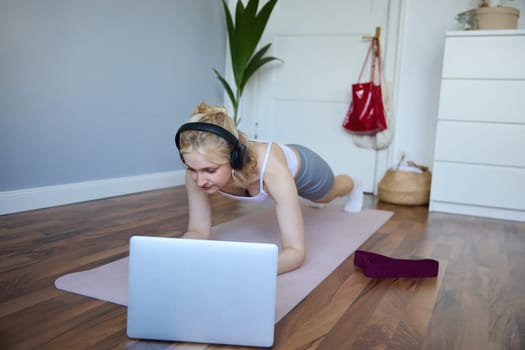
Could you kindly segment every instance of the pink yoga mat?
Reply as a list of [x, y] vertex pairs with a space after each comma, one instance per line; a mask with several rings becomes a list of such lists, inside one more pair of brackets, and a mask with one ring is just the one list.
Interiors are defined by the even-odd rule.
[[[359, 213], [348, 213], [343, 211], [341, 204], [330, 204], [321, 209], [310, 208], [303, 203], [307, 257], [305, 263], [300, 269], [277, 276], [276, 323], [300, 302], [340, 264], [357, 249], [379, 228], [392, 216], [393, 212], [367, 209]], [[55, 288], [122, 305], [127, 305], [128, 265], [128, 258], [124, 258], [91, 270], [73, 273], [62, 276], [55, 281]], [[274, 209], [269, 208], [214, 227], [212, 231], [212, 239], [251, 242], [267, 242], [279, 244], [279, 232]]]

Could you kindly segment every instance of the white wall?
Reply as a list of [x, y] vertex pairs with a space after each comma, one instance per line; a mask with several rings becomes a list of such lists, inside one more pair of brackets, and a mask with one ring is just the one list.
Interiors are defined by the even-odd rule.
[[[429, 0], [406, 0], [404, 4], [404, 14], [400, 52], [400, 67], [397, 91], [395, 138], [391, 149], [392, 164], [396, 164], [402, 153], [406, 154], [408, 160], [412, 160], [419, 164], [432, 166], [436, 122], [438, 111], [439, 94], [445, 31], [456, 30], [460, 27], [455, 19], [456, 14], [477, 7], [479, 0], [444, 0], [437, 2]], [[518, 24], [520, 29], [525, 28], [525, 0], [516, 0], [514, 1], [503, 1], [504, 5], [520, 9], [521, 17]]]
[[220, 103], [223, 91], [211, 68], [223, 71], [225, 54], [226, 32], [222, 3], [216, 0], [143, 1], [139, 0], [46, 0], [2, 1], [0, 5], [0, 214], [83, 201], [182, 184], [184, 180], [184, 171], [174, 144], [174, 137], [177, 127], [188, 118], [196, 104], [203, 100], [213, 103]]

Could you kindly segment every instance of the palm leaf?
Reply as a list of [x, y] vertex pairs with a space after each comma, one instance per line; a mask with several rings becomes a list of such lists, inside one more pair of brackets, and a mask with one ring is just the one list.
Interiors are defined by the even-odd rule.
[[241, 21], [244, 16], [245, 10], [244, 3], [243, 5], [242, 1], [238, 1], [236, 5], [236, 11], [235, 9], [236, 19], [236, 25]]
[[271, 0], [265, 4], [259, 13], [257, 15], [258, 0], [249, 0], [243, 15], [245, 16], [239, 17], [235, 24], [236, 37], [238, 46], [238, 60], [235, 68], [239, 70], [235, 75], [237, 85], [241, 85], [244, 79], [244, 72], [261, 38], [270, 15], [277, 0]]
[[233, 106], [235, 107], [238, 105], [238, 101], [237, 101], [233, 92], [233, 90], [228, 83], [220, 74], [216, 69], [213, 69], [217, 77], [222, 84], [226, 91], [228, 95]]
[[238, 52], [238, 47], [235, 28], [232, 17], [229, 10], [226, 0], [223, 0], [223, 6], [226, 20], [228, 36], [228, 42], [229, 42], [231, 62], [234, 74], [236, 73], [238, 62], [237, 64], [238, 58], [236, 54], [237, 50]]
[[251, 0], [247, 3], [244, 15], [236, 24], [236, 28], [238, 35], [237, 37], [241, 43], [239, 48], [240, 60], [242, 63], [242, 69], [245, 68], [257, 45], [259, 40], [256, 34], [259, 30], [258, 28], [254, 28], [253, 26], [256, 22], [257, 12], [259, 1], [257, 0]]
[[245, 10], [246, 10], [245, 15], [245, 17], [250, 19], [251, 20], [256, 17], [258, 6], [258, 0], [249, 0], [247, 4]]
[[[270, 46], [269, 43], [254, 54], [268, 21], [272, 11], [278, 0], [270, 0], [264, 4], [258, 14], [259, 0], [248, 0], [245, 7], [241, 0], [237, 0], [235, 9], [235, 13], [231, 13], [227, 4], [227, 0], [223, 0], [223, 7], [225, 14], [228, 34], [228, 38], [233, 76], [236, 89], [235, 93], [229, 83], [214, 69], [216, 75], [226, 91], [233, 105], [234, 111], [234, 120], [238, 125], [237, 113], [243, 91], [248, 81], [258, 69], [267, 63], [279, 59], [274, 57], [264, 57]], [[235, 15], [235, 23], [232, 21]]]
[[[244, 87], [247, 83], [253, 74], [260, 68], [267, 63], [272, 62], [270, 61], [279, 60], [280, 62], [280, 59], [275, 57], [266, 57], [262, 59], [252, 63], [252, 61], [250, 68], [246, 70], [245, 75], [244, 74], [245, 79], [244, 84], [239, 88], [243, 91]], [[251, 67], [252, 65], [253, 67], [252, 69]]]
[[[255, 18], [253, 18], [254, 22], [252, 26], [253, 30], [253, 39], [255, 43], [255, 47], [261, 38], [268, 21], [273, 9], [277, 2], [277, 0], [269, 0], [263, 7], [259, 12]], [[252, 52], [256, 49], [253, 47]]]
[[265, 64], [275, 60], [282, 61], [275, 57], [264, 57], [265, 53], [267, 52], [271, 45], [272, 44], [268, 44], [260, 49], [252, 58], [248, 64], [244, 72], [242, 84], [239, 87], [240, 90], [243, 90], [245, 86], [253, 74], [261, 67]]
[[[246, 62], [243, 54], [246, 50], [246, 33], [249, 32], [248, 27], [249, 20], [246, 20], [246, 16], [250, 14], [243, 5], [242, 1], [238, 0], [237, 3], [235, 13], [235, 23], [234, 34], [237, 47], [236, 48], [236, 59], [234, 64], [232, 64], [234, 78], [237, 86], [242, 79], [244, 69]], [[247, 6], [251, 3], [249, 2]]]

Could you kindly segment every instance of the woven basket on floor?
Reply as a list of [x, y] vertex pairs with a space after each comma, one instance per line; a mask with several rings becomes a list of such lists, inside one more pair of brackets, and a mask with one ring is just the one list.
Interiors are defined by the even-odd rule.
[[410, 162], [408, 162], [409, 165], [421, 169], [422, 173], [393, 169], [389, 169], [379, 183], [378, 188], [378, 196], [380, 200], [388, 203], [404, 205], [424, 205], [429, 203], [431, 179], [431, 173], [427, 167]]

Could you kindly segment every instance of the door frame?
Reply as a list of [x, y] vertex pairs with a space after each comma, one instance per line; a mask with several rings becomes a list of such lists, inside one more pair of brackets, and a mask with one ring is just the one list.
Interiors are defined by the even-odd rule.
[[386, 41], [382, 42], [385, 54], [384, 64], [385, 80], [390, 81], [391, 87], [392, 119], [389, 128], [393, 134], [393, 138], [391, 143], [386, 149], [377, 151], [376, 158], [376, 163], [374, 179], [374, 189], [373, 194], [377, 196], [377, 185], [389, 168], [396, 162], [393, 152], [396, 139], [395, 135], [396, 123], [399, 116], [398, 110], [399, 82], [399, 78], [401, 67], [402, 51], [404, 36], [404, 27], [406, 11], [406, 0], [390, 0], [387, 21], [387, 36]]

